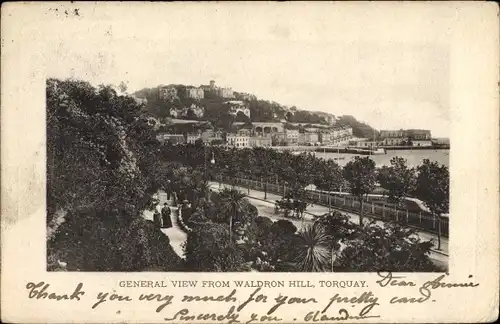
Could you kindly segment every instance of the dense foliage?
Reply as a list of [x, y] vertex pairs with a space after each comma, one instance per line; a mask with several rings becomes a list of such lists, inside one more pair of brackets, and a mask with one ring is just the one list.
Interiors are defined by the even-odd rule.
[[353, 135], [356, 137], [364, 138], [368, 138], [370, 139], [376, 137], [378, 133], [376, 130], [367, 124], [359, 121], [354, 117], [350, 115], [343, 115], [338, 118], [337, 123], [340, 125], [347, 125], [352, 127], [353, 129]]
[[315, 221], [323, 226], [324, 230], [330, 238], [333, 251], [331, 258], [331, 268], [335, 271], [347, 272], [352, 271], [400, 271], [404, 272], [419, 271], [441, 271], [428, 259], [432, 246], [432, 241], [421, 241], [416, 234], [415, 230], [401, 226], [397, 223], [387, 223], [382, 227], [372, 222], [361, 226], [349, 221], [348, 216], [336, 212], [317, 217]]
[[[440, 165], [436, 162], [425, 159], [422, 164], [417, 167], [417, 171], [418, 173], [416, 181], [415, 195], [422, 200], [434, 216], [440, 218], [441, 215], [449, 212], [449, 189], [450, 181], [448, 168], [444, 165]], [[439, 220], [438, 225], [438, 249], [440, 249], [441, 243], [440, 237], [441, 235], [441, 223]]]
[[[47, 190], [48, 260], [66, 262], [69, 269], [116, 271], [124, 270], [137, 271], [159, 266], [165, 270], [178, 269], [180, 260], [171, 248], [166, 237], [141, 218], [142, 211], [147, 208], [152, 194], [158, 190], [158, 184], [153, 178], [156, 162], [155, 155], [159, 147], [154, 134], [140, 108], [132, 98], [120, 95], [110, 86], [102, 86], [95, 88], [88, 83], [80, 81], [48, 79], [46, 91], [47, 117]], [[151, 244], [162, 247], [160, 254], [141, 262], [127, 262], [127, 258], [139, 258], [142, 250], [156, 251]]]
[[[271, 149], [258, 147], [251, 149], [226, 149], [219, 147], [207, 147], [188, 144], [186, 145], [166, 145], [162, 147], [161, 154], [164, 159], [174, 160], [202, 171], [213, 179], [219, 174], [256, 180], [266, 180], [270, 183], [287, 183], [290, 187], [297, 186], [303, 187], [312, 184], [323, 190], [336, 190], [347, 186], [342, 177], [342, 169], [332, 160], [319, 159], [312, 154], [304, 153], [297, 155], [287, 152], [278, 152]], [[212, 155], [216, 161], [211, 164]]]

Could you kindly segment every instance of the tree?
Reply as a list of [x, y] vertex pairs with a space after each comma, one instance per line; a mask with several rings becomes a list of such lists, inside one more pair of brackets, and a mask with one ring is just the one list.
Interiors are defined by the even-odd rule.
[[363, 158], [356, 156], [354, 161], [351, 161], [344, 166], [343, 173], [345, 179], [349, 182], [351, 194], [358, 198], [360, 205], [360, 209], [359, 222], [361, 226], [363, 223], [363, 196], [373, 191], [375, 187], [375, 162], [368, 157]]
[[415, 230], [410, 228], [404, 227], [396, 223], [386, 223], [383, 227], [375, 224], [375, 222], [371, 222], [365, 226], [357, 226], [356, 230], [350, 234], [349, 239], [344, 241], [342, 249], [339, 251], [335, 266], [338, 271], [342, 271], [373, 272], [378, 271], [411, 272], [427, 272], [440, 270], [432, 262], [429, 257], [430, 250], [432, 246], [432, 241], [421, 241]]
[[328, 235], [322, 225], [317, 222], [311, 225], [307, 225], [303, 230], [299, 232], [299, 238], [297, 248], [297, 256], [296, 258], [298, 270], [304, 272], [315, 272], [324, 271], [326, 268], [330, 259], [330, 240]]
[[388, 190], [389, 197], [389, 201], [398, 204], [402, 201], [402, 199], [414, 190], [415, 182], [415, 169], [407, 167], [406, 159], [399, 157], [393, 157], [390, 162], [392, 166], [388, 167], [384, 167], [377, 173], [377, 179], [382, 187]]
[[184, 249], [184, 253], [186, 257], [186, 265], [189, 271], [209, 271], [222, 272], [242, 270], [242, 266], [244, 262], [242, 253], [230, 238], [230, 232], [226, 224], [221, 224], [208, 222], [200, 226], [195, 227], [193, 231], [188, 234], [187, 240]]
[[245, 195], [236, 189], [234, 188], [224, 188], [220, 193], [221, 200], [222, 204], [222, 211], [228, 211], [229, 227], [229, 240], [232, 241], [233, 220], [238, 219], [238, 213], [244, 211], [244, 199]]
[[118, 87], [120, 91], [122, 94], [126, 94], [127, 92], [128, 87], [127, 86], [125, 82], [123, 80], [119, 85]]
[[[153, 193], [157, 191], [162, 183], [155, 181], [156, 155], [160, 147], [154, 132], [147, 122], [147, 117], [133, 98], [117, 94], [113, 87], [102, 85], [96, 88], [86, 82], [75, 80], [64, 80], [48, 79], [46, 86], [47, 130], [47, 225], [52, 234], [48, 236], [47, 255], [49, 261], [55, 255], [68, 264], [68, 268], [96, 271], [137, 271], [160, 266], [164, 269], [174, 269], [178, 258], [170, 247], [168, 239], [157, 227], [142, 218], [142, 212], [147, 209]], [[153, 251], [154, 244], [162, 248]], [[54, 226], [54, 217], [60, 226]]]
[[418, 176], [417, 176], [415, 194], [419, 199], [421, 199], [430, 211], [434, 218], [437, 218], [438, 222], [438, 251], [441, 247], [441, 215], [449, 212], [449, 169], [444, 165], [440, 165], [435, 161], [431, 161], [428, 159], [424, 159], [422, 164], [417, 167]]

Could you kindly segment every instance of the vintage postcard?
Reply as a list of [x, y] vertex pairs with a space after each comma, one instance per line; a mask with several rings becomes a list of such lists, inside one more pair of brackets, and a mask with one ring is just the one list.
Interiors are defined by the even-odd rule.
[[39, 3], [9, 3], [2, 5], [1, 170], [1, 320], [13, 323], [403, 323], [494, 322], [499, 316], [499, 9], [495, 4], [484, 2], [311, 2], [115, 3], [43, 2]]

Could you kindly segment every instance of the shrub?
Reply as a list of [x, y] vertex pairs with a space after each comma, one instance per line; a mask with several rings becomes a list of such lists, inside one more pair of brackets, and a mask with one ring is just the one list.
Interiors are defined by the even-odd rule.
[[235, 271], [241, 267], [245, 262], [242, 251], [232, 242], [229, 239], [229, 230], [228, 225], [210, 222], [206, 222], [203, 226], [196, 227], [188, 235], [185, 247], [186, 267], [191, 271], [203, 271], [220, 272]]

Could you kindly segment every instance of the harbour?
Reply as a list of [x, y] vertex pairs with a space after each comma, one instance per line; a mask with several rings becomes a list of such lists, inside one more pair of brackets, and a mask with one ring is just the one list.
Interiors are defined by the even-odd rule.
[[[409, 167], [415, 167], [421, 164], [424, 159], [428, 159], [432, 161], [436, 161], [439, 163], [449, 167], [449, 150], [439, 149], [426, 149], [412, 150], [407, 149], [405, 150], [386, 150], [386, 154], [382, 154], [368, 155], [375, 162], [377, 166], [389, 166], [392, 158], [397, 156], [400, 157], [405, 158]], [[364, 157], [364, 154], [355, 154], [327, 152], [309, 152], [319, 158], [335, 160], [341, 167], [352, 161], [357, 156]]]

